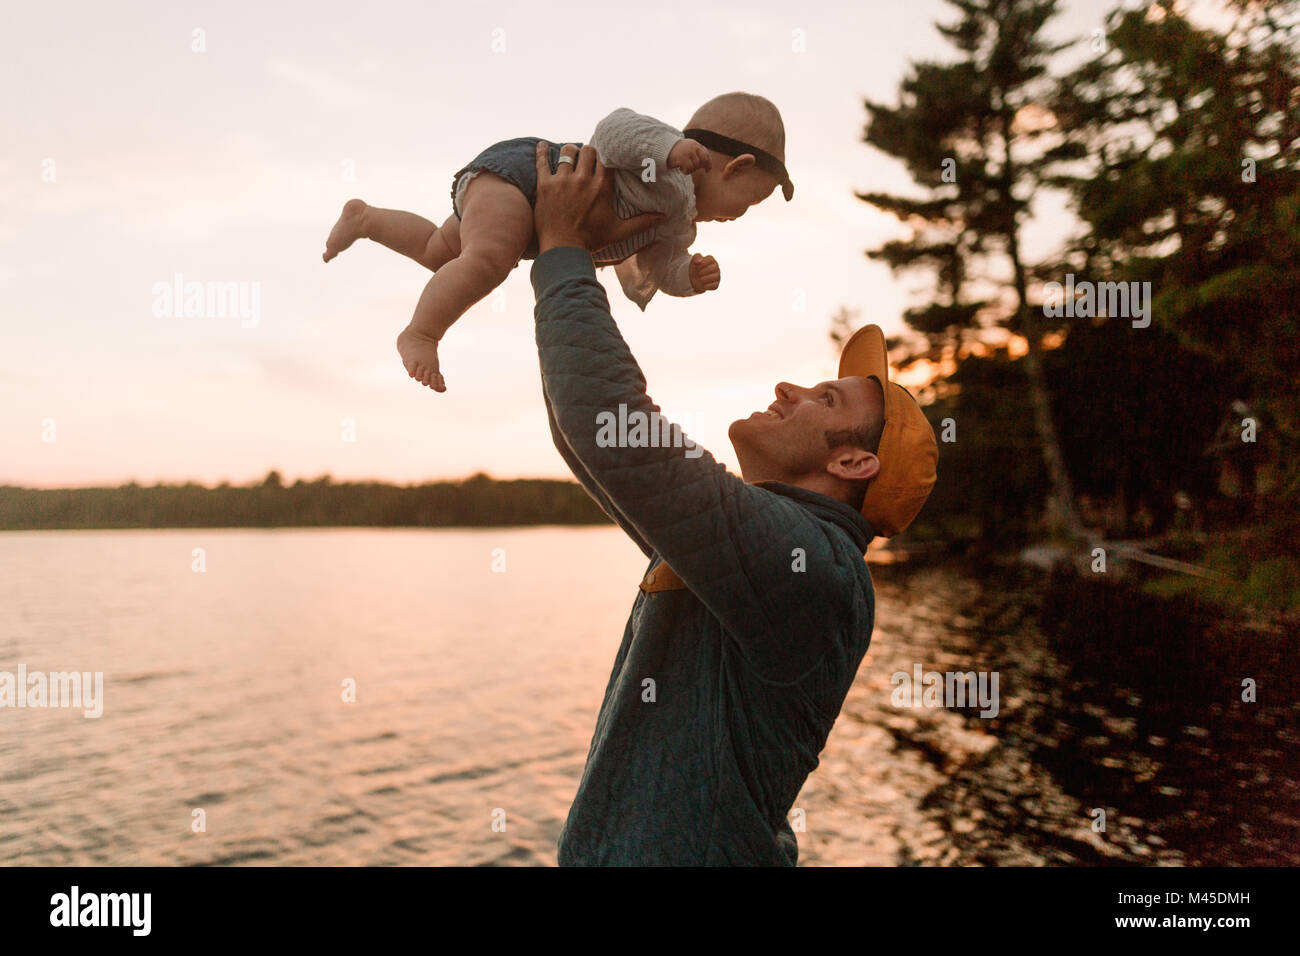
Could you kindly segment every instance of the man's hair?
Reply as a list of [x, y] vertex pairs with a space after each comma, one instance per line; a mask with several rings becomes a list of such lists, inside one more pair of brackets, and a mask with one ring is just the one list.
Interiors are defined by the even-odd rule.
[[[863, 449], [873, 454], [877, 453], [884, 425], [883, 416], [878, 420], [864, 422], [854, 428], [824, 431], [824, 435], [829, 451], [846, 445]], [[860, 508], [871, 479], [853, 482], [853, 494], [850, 503], [856, 508]]]
[[769, 152], [784, 163], [785, 157], [785, 131], [780, 112], [772, 102], [761, 96], [742, 92], [732, 92], [715, 97], [696, 110], [685, 128], [702, 128], [752, 145]]
[[829, 451], [844, 445], [860, 448], [874, 454], [878, 451], [879, 443], [883, 430], [883, 421], [866, 422], [854, 428], [829, 431], [823, 432]]

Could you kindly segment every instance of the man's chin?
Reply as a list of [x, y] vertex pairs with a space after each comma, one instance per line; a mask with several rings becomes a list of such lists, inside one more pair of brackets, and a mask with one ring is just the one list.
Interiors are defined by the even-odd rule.
[[728, 431], [728, 436], [734, 443], [738, 436], [743, 436], [751, 430], [761, 417], [761, 413], [756, 412], [747, 418], [735, 420], [730, 425]]
[[745, 446], [762, 445], [761, 428], [772, 423], [772, 417], [761, 411], [756, 411], [746, 418], [737, 420], [731, 423], [728, 430], [728, 437], [739, 454]]

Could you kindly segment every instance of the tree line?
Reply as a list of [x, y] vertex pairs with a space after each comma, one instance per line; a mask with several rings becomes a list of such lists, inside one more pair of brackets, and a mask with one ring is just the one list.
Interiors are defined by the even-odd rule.
[[580, 485], [571, 481], [539, 479], [495, 480], [481, 473], [461, 481], [445, 481], [404, 486], [377, 482], [334, 482], [329, 476], [286, 484], [278, 471], [271, 471], [261, 482], [240, 486], [224, 483], [214, 488], [195, 483], [142, 485], [131, 483], [119, 487], [40, 489], [0, 486], [0, 530], [223, 527], [304, 527], [359, 526], [468, 527], [554, 524], [585, 525], [609, 522]]

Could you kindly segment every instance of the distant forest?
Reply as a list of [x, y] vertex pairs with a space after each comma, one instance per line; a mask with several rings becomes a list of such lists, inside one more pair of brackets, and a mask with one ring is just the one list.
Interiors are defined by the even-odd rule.
[[241, 487], [224, 483], [214, 488], [194, 483], [145, 486], [133, 483], [117, 487], [57, 489], [34, 489], [0, 485], [0, 530], [225, 527], [299, 527], [366, 526], [464, 527], [558, 524], [575, 525], [603, 524], [608, 520], [579, 484], [571, 481], [538, 479], [496, 480], [480, 473], [464, 480], [402, 486], [376, 482], [334, 482], [329, 476], [286, 484], [278, 471], [271, 471], [261, 482]]

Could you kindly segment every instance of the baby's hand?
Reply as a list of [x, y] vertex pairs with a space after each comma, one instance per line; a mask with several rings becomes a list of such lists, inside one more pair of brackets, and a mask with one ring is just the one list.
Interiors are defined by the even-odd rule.
[[713, 290], [718, 288], [720, 281], [720, 268], [714, 257], [694, 254], [690, 263], [689, 275], [692, 286], [697, 293]]
[[672, 147], [668, 156], [668, 164], [670, 168], [677, 169], [689, 175], [698, 169], [711, 170], [711, 159], [709, 150], [697, 141], [687, 138], [680, 140]]

